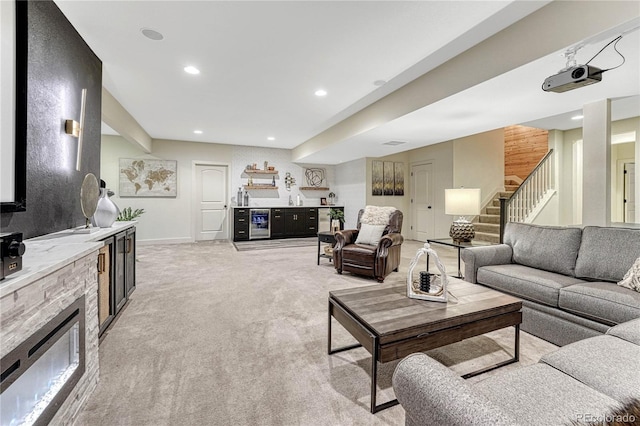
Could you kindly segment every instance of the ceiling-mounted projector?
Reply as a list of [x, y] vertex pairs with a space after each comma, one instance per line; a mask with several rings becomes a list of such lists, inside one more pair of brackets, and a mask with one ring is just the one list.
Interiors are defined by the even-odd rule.
[[599, 82], [602, 80], [602, 75], [603, 71], [599, 68], [588, 65], [579, 65], [570, 68], [555, 75], [553, 75], [545, 79], [542, 88], [544, 91], [548, 91], [560, 93], [572, 90], [581, 87]]

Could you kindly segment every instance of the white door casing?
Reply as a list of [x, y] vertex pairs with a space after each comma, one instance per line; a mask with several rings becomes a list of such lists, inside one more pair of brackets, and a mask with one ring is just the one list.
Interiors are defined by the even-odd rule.
[[412, 238], [419, 241], [425, 241], [429, 238], [433, 238], [435, 234], [435, 221], [433, 203], [433, 187], [432, 164], [430, 163], [411, 165], [411, 231]]
[[624, 167], [625, 171], [624, 182], [624, 195], [625, 201], [624, 205], [625, 211], [624, 218], [624, 222], [629, 223], [636, 223], [636, 209], [637, 201], [635, 198], [635, 163], [625, 163]]
[[227, 181], [228, 167], [223, 165], [211, 165], [195, 164], [195, 241], [222, 239], [228, 239], [228, 220]]

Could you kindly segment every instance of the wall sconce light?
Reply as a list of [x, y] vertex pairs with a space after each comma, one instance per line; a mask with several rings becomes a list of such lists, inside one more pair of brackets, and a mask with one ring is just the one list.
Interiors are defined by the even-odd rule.
[[77, 138], [80, 134], [80, 123], [74, 120], [66, 120], [65, 123], [65, 133]]
[[74, 137], [78, 138], [77, 152], [76, 159], [76, 170], [80, 172], [81, 166], [81, 162], [83, 142], [83, 133], [85, 117], [85, 109], [87, 88], [83, 89], [82, 90], [80, 120], [79, 124], [77, 121], [69, 119], [65, 121], [65, 133], [73, 136]]
[[470, 242], [475, 236], [475, 231], [472, 223], [463, 216], [474, 216], [480, 214], [481, 206], [481, 189], [472, 189], [460, 188], [458, 189], [445, 189], [445, 214], [460, 216], [458, 219], [454, 220], [451, 226], [449, 236], [456, 242]]

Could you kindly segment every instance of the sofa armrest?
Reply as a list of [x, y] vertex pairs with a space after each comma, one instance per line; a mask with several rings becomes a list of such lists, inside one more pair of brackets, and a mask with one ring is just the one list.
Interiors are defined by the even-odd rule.
[[513, 252], [511, 246], [504, 244], [495, 245], [467, 248], [463, 249], [461, 255], [465, 265], [464, 279], [469, 282], [476, 283], [477, 281], [477, 271], [480, 267], [494, 265], [508, 264], [512, 263], [512, 258]]
[[356, 228], [352, 230], [345, 230], [339, 231], [334, 234], [334, 237], [336, 241], [336, 245], [334, 246], [334, 250], [340, 250], [346, 245], [355, 243], [359, 232]]
[[400, 245], [403, 243], [404, 239], [402, 235], [398, 233], [389, 233], [389, 234], [382, 236], [378, 244], [378, 251], [383, 247], [388, 248], [394, 246]]
[[477, 425], [515, 425], [519, 423], [514, 418], [474, 389], [471, 385], [448, 368], [424, 354], [412, 354], [400, 362], [393, 375], [393, 387], [398, 400], [405, 410], [407, 418], [407, 424], [460, 426]]

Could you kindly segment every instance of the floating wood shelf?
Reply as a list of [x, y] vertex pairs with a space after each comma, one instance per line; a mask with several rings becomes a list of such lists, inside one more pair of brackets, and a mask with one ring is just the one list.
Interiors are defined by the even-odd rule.
[[325, 191], [329, 191], [330, 188], [328, 187], [300, 187], [300, 190], [308, 190]]
[[262, 185], [243, 185], [244, 190], [271, 190], [269, 189], [277, 190], [278, 188], [277, 186], [273, 186], [269, 184], [266, 184]]
[[263, 170], [255, 169], [257, 170], [250, 169], [246, 169], [245, 168], [244, 173], [249, 174], [258, 174], [273, 175], [277, 175], [279, 172], [276, 170], [270, 170], [272, 171], [267, 170]]

